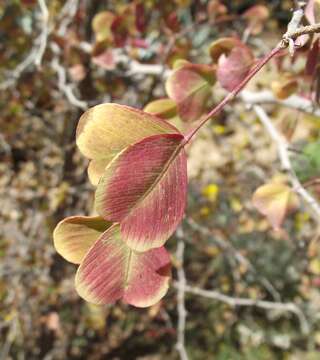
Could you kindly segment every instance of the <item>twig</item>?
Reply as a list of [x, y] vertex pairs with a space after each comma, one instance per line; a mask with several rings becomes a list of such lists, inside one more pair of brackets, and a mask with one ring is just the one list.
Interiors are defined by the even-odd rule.
[[245, 257], [230, 243], [222, 240], [216, 237], [213, 237], [209, 229], [199, 225], [193, 219], [189, 218], [185, 221], [193, 230], [213, 239], [213, 240], [221, 249], [225, 251], [229, 251], [239, 263], [246, 267], [250, 272], [254, 274], [259, 281], [272, 296], [276, 301], [281, 301], [281, 297], [279, 293], [268, 279], [260, 275], [251, 262]]
[[[270, 310], [274, 310], [282, 312], [290, 312], [295, 314], [299, 320], [301, 331], [305, 336], [310, 332], [310, 328], [307, 320], [304, 314], [298, 306], [293, 303], [272, 302], [268, 301], [260, 300], [256, 300], [248, 298], [240, 298], [228, 296], [217, 291], [211, 290], [206, 290], [196, 287], [191, 286], [186, 284], [184, 288], [185, 292], [193, 294], [225, 303], [232, 307], [243, 306], [251, 306], [265, 309]], [[179, 284], [175, 282], [174, 286], [179, 289]]]
[[4, 90], [9, 88], [15, 85], [17, 81], [26, 69], [33, 64], [40, 67], [44, 53], [47, 46], [47, 42], [48, 36], [50, 32], [48, 22], [49, 18], [49, 14], [48, 9], [46, 5], [45, 0], [37, 0], [42, 14], [41, 29], [42, 29], [40, 34], [35, 40], [32, 48], [28, 56], [11, 71], [8, 71], [7, 79], [0, 83], [0, 90]]
[[37, 67], [40, 67], [42, 60], [44, 54], [47, 46], [47, 42], [49, 33], [50, 32], [49, 27], [48, 20], [49, 22], [49, 13], [45, 0], [38, 0], [38, 3], [41, 11], [42, 19], [42, 27], [41, 25], [42, 30], [40, 35], [38, 39], [39, 39], [39, 47], [37, 52], [35, 56], [34, 62]]
[[177, 230], [176, 236], [177, 234], [178, 241], [176, 255], [178, 262], [178, 267], [177, 274], [178, 280], [177, 285], [178, 283], [177, 302], [178, 320], [177, 339], [176, 348], [179, 353], [181, 360], [188, 360], [188, 356], [185, 347], [185, 337], [186, 315], [187, 315], [185, 307], [185, 290], [186, 280], [183, 266], [184, 260], [184, 249], [185, 245], [183, 239], [182, 227]]
[[273, 104], [277, 104], [308, 113], [320, 117], [320, 108], [316, 107], [315, 109], [313, 102], [309, 100], [297, 95], [293, 95], [286, 99], [280, 100], [275, 97], [271, 91], [267, 90], [262, 91], [258, 92], [253, 92], [245, 90], [241, 92], [241, 98], [245, 103], [250, 105], [268, 103]]
[[61, 18], [61, 22], [56, 33], [60, 36], [64, 36], [66, 33], [68, 27], [72, 22], [72, 20], [76, 14], [79, 4], [79, 0], [67, 0], [60, 12], [59, 17], [60, 20]]
[[4, 360], [8, 359], [8, 358], [12, 344], [14, 341], [16, 337], [18, 328], [18, 320], [16, 314], [11, 321], [10, 327], [7, 335], [6, 340], [3, 345], [0, 354], [0, 360]]
[[53, 69], [57, 72], [58, 78], [58, 85], [59, 89], [63, 92], [70, 103], [70, 104], [83, 110], [87, 110], [88, 106], [87, 102], [78, 99], [74, 93], [73, 90], [72, 85], [67, 83], [67, 77], [65, 68], [60, 64], [57, 57], [54, 57], [51, 63]]
[[304, 201], [313, 211], [315, 221], [320, 224], [320, 206], [310, 193], [303, 187], [292, 168], [288, 150], [288, 145], [286, 141], [277, 130], [271, 120], [262, 107], [258, 105], [254, 105], [253, 108], [262, 123], [273, 141], [275, 142], [282, 167], [282, 169], [288, 173], [290, 182], [291, 182], [293, 189]]
[[8, 73], [8, 78], [0, 84], [0, 90], [4, 90], [9, 88], [15, 85], [16, 81], [19, 79], [22, 74], [30, 65], [34, 63], [34, 61], [37, 51], [37, 46], [34, 46], [31, 50], [29, 54], [21, 63], [17, 65], [15, 69], [9, 72]]

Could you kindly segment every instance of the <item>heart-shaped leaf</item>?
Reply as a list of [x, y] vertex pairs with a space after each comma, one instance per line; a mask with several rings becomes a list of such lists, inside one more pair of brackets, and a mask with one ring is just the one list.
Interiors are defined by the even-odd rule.
[[197, 64], [192, 64], [182, 60], [179, 65], [175, 65], [175, 69], [171, 75], [168, 78], [165, 85], [168, 96], [177, 103], [178, 113], [182, 120], [189, 122], [198, 120], [205, 110], [206, 103], [210, 96], [211, 92], [211, 87], [215, 81], [215, 70], [212, 66]]
[[268, 184], [262, 186], [257, 189], [253, 196], [253, 205], [258, 209], [261, 214], [265, 215], [270, 223], [274, 229], [279, 229], [283, 222], [286, 215], [287, 214], [298, 206], [298, 201], [297, 197], [288, 186], [282, 183], [275, 183], [277, 182]]
[[176, 128], [161, 119], [149, 114], [127, 106], [115, 104], [102, 104], [94, 107], [85, 112], [80, 118], [77, 129], [77, 137], [76, 142], [81, 152], [90, 159], [93, 160], [88, 169], [90, 181], [96, 186], [106, 166], [117, 154], [128, 146], [149, 136], [158, 134], [175, 133], [179, 132]]
[[89, 249], [103, 232], [109, 228], [112, 224], [112, 223], [106, 221], [98, 216], [73, 216], [65, 219], [58, 223], [53, 233], [54, 245], [57, 252], [68, 261], [79, 265], [80, 263]]
[[107, 220], [120, 223], [123, 240], [134, 250], [143, 251], [162, 246], [177, 227], [183, 216], [186, 203], [187, 177], [186, 172], [186, 156], [182, 145], [184, 138], [180, 133], [150, 136], [135, 144], [128, 147], [110, 162], [104, 173], [97, 188], [95, 200], [96, 209], [101, 216]]
[[128, 303], [137, 307], [145, 307], [150, 306], [156, 303], [166, 294], [170, 278], [171, 269], [170, 264], [170, 257], [164, 247], [162, 247], [141, 253], [136, 252], [128, 247], [122, 240], [119, 224], [115, 224], [105, 232], [101, 236], [87, 254], [80, 266], [77, 272], [76, 279], [76, 288], [80, 296], [86, 300], [98, 304], [104, 304], [113, 303], [122, 298], [124, 302]]

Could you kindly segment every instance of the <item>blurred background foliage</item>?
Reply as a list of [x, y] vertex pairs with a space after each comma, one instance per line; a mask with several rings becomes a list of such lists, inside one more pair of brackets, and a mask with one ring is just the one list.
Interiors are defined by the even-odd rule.
[[[133, 64], [171, 66], [175, 58], [186, 58], [193, 62], [208, 63], [208, 44], [221, 37], [244, 33], [247, 25], [241, 17], [242, 12], [259, 3], [267, 7], [270, 14], [260, 33], [249, 38], [248, 44], [257, 56], [261, 56], [280, 39], [291, 16], [292, 1], [222, 1], [230, 20], [216, 24], [209, 21], [215, 15], [208, 12], [208, 0], [145, 1], [95, 0], [47, 1], [49, 33], [45, 51], [40, 66], [34, 64], [34, 53], [39, 48], [44, 30], [38, 0], [2, 0], [0, 4], [0, 342], [0, 359], [177, 359], [176, 343], [177, 327], [176, 290], [173, 286], [162, 302], [149, 309], [137, 309], [120, 303], [113, 306], [96, 306], [86, 303], [77, 296], [73, 285], [75, 266], [68, 263], [55, 253], [52, 242], [52, 231], [58, 221], [67, 216], [91, 213], [94, 188], [88, 182], [86, 171], [87, 163], [75, 147], [75, 128], [79, 117], [85, 108], [103, 102], [111, 101], [142, 108], [150, 101], [164, 96], [164, 74], [152, 74], [134, 70]], [[187, 324], [185, 333], [187, 349], [190, 359], [246, 359], [250, 360], [279, 359], [319, 359], [320, 335], [320, 256], [316, 225], [305, 210], [301, 208], [288, 217], [281, 232], [273, 231], [267, 221], [252, 207], [251, 198], [255, 189], [278, 172], [275, 149], [254, 114], [240, 102], [235, 102], [203, 129], [187, 151], [190, 183], [187, 214], [182, 226], [182, 235], [186, 245], [184, 267], [188, 283], [207, 289], [213, 289], [229, 296], [297, 304], [303, 313], [303, 320], [294, 313], [249, 306], [232, 307], [225, 303], [186, 293]], [[295, 139], [299, 152], [292, 156], [300, 181], [317, 179], [320, 170], [319, 119], [301, 113]], [[118, 16], [116, 29], [111, 38], [102, 34], [103, 41], [96, 40], [103, 29], [94, 30], [92, 24], [96, 14], [107, 10]], [[254, 87], [268, 87], [270, 80], [278, 77], [276, 66], [270, 65], [258, 76]], [[296, 112], [269, 105], [277, 121], [286, 116], [296, 118]], [[177, 239], [174, 235], [168, 243], [175, 267], [179, 266], [175, 253]], [[213, 96], [213, 103], [224, 94], [218, 91]]]

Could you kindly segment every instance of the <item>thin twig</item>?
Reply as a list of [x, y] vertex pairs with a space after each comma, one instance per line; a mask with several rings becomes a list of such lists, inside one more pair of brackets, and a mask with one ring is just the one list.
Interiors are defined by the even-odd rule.
[[77, 98], [73, 91], [73, 89], [72, 85], [67, 83], [67, 76], [65, 68], [59, 63], [57, 55], [56, 57], [54, 57], [51, 63], [53, 69], [57, 72], [58, 78], [58, 85], [59, 89], [63, 92], [70, 103], [70, 104], [83, 110], [87, 110], [88, 106], [87, 102], [84, 101]]
[[247, 104], [253, 105], [256, 104], [278, 104], [283, 106], [301, 111], [320, 117], [320, 107], [314, 107], [313, 102], [309, 100], [297, 95], [293, 95], [286, 99], [280, 100], [275, 97], [271, 91], [267, 90], [256, 92], [249, 91], [243, 90], [241, 94], [241, 99]]
[[258, 105], [254, 105], [253, 108], [261, 122], [264, 126], [271, 138], [276, 144], [279, 157], [283, 170], [287, 172], [294, 191], [301, 197], [308, 206], [312, 209], [315, 221], [320, 225], [320, 206], [310, 193], [303, 187], [293, 169], [292, 166], [288, 150], [288, 146], [287, 142], [283, 136], [279, 133], [269, 117], [262, 107]]
[[45, 0], [38, 0], [38, 2], [41, 12], [42, 20], [41, 29], [42, 29], [41, 33], [39, 37], [39, 47], [37, 52], [35, 56], [34, 62], [37, 67], [40, 67], [47, 45], [48, 36], [50, 31], [49, 28], [49, 13]]
[[[241, 298], [228, 296], [217, 291], [211, 290], [205, 290], [197, 287], [191, 286], [186, 284], [184, 288], [185, 292], [193, 294], [221, 302], [225, 303], [232, 307], [243, 306], [249, 306], [282, 312], [290, 312], [296, 315], [298, 319], [300, 324], [301, 332], [306, 335], [310, 332], [310, 328], [307, 320], [304, 314], [301, 310], [296, 304], [292, 303], [273, 302], [261, 300], [256, 300], [248, 298]], [[175, 282], [174, 286], [179, 289], [179, 284]]]
[[177, 275], [178, 279], [177, 303], [178, 321], [177, 338], [176, 348], [179, 353], [181, 360], [188, 360], [188, 356], [185, 347], [185, 337], [186, 317], [187, 315], [185, 305], [185, 290], [186, 280], [183, 266], [184, 264], [184, 251], [185, 245], [183, 239], [183, 231], [181, 227], [177, 231], [176, 236], [177, 234], [178, 242], [177, 247], [176, 256], [178, 263]]

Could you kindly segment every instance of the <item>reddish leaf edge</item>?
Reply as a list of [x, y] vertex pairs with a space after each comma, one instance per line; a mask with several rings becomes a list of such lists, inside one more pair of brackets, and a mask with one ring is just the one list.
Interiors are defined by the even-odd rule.
[[[122, 284], [122, 289], [120, 284], [120, 289], [112, 289], [110, 299], [104, 300], [93, 294], [100, 287], [95, 284], [90, 290], [90, 283], [84, 284], [84, 279], [80, 277], [83, 266], [93, 266], [96, 270], [104, 262], [99, 259], [90, 259], [90, 255], [94, 252], [96, 247], [103, 245], [103, 241], [107, 238], [107, 243], [109, 235], [112, 242], [112, 232], [117, 230], [120, 235], [119, 223], [114, 224], [102, 234], [90, 248], [82, 262], [78, 268], [75, 278], [75, 287], [78, 294], [81, 298], [90, 303], [101, 305], [114, 304], [121, 299], [123, 303], [131, 305], [138, 308], [144, 308], [149, 307], [159, 302], [166, 294], [169, 288], [171, 277], [171, 262], [170, 255], [164, 246], [144, 252], [140, 252], [133, 250], [129, 247], [120, 239], [116, 239], [119, 243], [119, 247], [125, 247], [130, 253], [127, 267], [124, 272], [125, 274]], [[157, 253], [164, 263], [158, 269], [146, 269], [150, 271], [143, 274], [139, 273], [138, 280], [131, 288], [128, 282], [129, 267], [132, 265], [130, 261], [133, 256], [140, 257], [150, 256], [152, 260], [153, 255]], [[163, 282], [154, 292], [150, 292], [150, 280], [147, 275], [151, 275], [158, 277], [163, 277]], [[134, 288], [140, 288], [141, 292], [135, 293]], [[102, 287], [102, 292], [109, 285], [105, 284]], [[100, 271], [99, 276], [103, 275], [106, 271]]]

